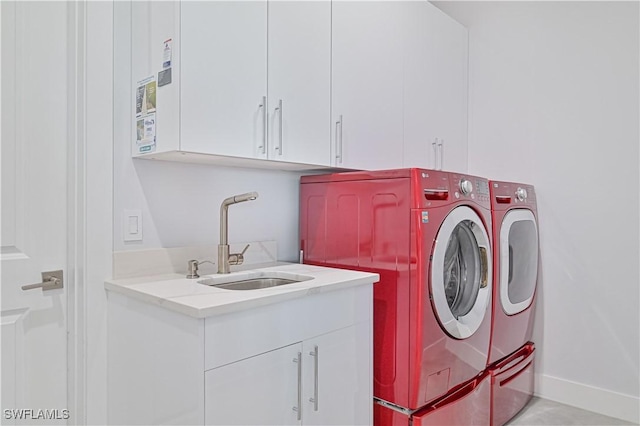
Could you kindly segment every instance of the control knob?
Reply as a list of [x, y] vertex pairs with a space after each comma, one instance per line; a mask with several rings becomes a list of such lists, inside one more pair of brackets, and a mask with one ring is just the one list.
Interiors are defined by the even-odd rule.
[[519, 201], [523, 201], [526, 200], [528, 194], [525, 188], [518, 187], [516, 191], [516, 196]]
[[462, 179], [459, 184], [460, 190], [464, 195], [467, 195], [473, 191], [473, 187], [472, 182], [466, 179]]

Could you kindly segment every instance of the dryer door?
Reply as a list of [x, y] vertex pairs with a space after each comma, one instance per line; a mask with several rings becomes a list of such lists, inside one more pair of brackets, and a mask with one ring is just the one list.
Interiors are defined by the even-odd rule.
[[532, 212], [526, 209], [517, 209], [507, 212], [502, 222], [500, 230], [500, 274], [499, 291], [502, 308], [506, 314], [513, 315], [523, 311], [531, 305], [536, 288], [538, 264], [538, 232], [535, 218]]
[[455, 338], [464, 339], [474, 334], [487, 314], [492, 288], [492, 269], [490, 242], [488, 234], [479, 216], [470, 207], [462, 206], [452, 210], [443, 222], [437, 236], [432, 258], [431, 279], [431, 292], [434, 306], [438, 320], [447, 333]]

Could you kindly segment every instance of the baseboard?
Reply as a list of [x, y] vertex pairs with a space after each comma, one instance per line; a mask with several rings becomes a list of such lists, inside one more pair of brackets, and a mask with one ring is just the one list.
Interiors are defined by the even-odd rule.
[[536, 396], [586, 410], [638, 424], [640, 423], [640, 398], [603, 389], [551, 376], [536, 374], [536, 381], [535, 392]]

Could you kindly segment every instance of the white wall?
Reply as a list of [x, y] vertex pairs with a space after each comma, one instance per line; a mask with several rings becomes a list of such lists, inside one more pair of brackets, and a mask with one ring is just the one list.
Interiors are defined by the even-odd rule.
[[638, 412], [640, 343], [639, 262], [639, 11], [638, 2], [440, 2], [436, 4], [468, 27], [470, 41], [469, 172], [496, 179], [529, 182], [536, 186], [539, 204], [542, 275], [536, 331], [538, 352], [538, 392], [545, 397], [636, 422], [640, 421]]
[[[130, 153], [133, 100], [132, 94], [130, 37], [131, 23], [127, 4], [115, 1], [115, 74], [114, 83], [116, 112], [114, 123], [116, 128], [114, 154], [114, 251], [217, 244], [219, 240], [219, 211], [221, 202], [228, 196], [256, 190], [259, 194], [258, 200], [231, 206], [229, 210], [229, 243], [250, 241], [275, 240], [278, 244], [278, 256], [280, 260], [298, 260], [298, 184], [301, 173], [275, 170], [246, 169], [132, 159]], [[143, 242], [123, 242], [122, 217], [124, 210], [141, 210], [143, 217]], [[215, 259], [218, 253], [211, 253], [211, 260]]]

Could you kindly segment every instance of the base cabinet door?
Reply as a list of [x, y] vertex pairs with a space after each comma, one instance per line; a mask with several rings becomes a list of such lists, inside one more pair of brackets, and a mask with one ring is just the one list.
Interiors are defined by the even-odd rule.
[[361, 323], [305, 341], [303, 351], [304, 387], [303, 425], [368, 425], [372, 423], [371, 375], [369, 335], [370, 329], [368, 323]]
[[295, 344], [213, 369], [205, 372], [205, 425], [300, 425], [299, 406], [301, 398], [301, 370], [302, 344]]

